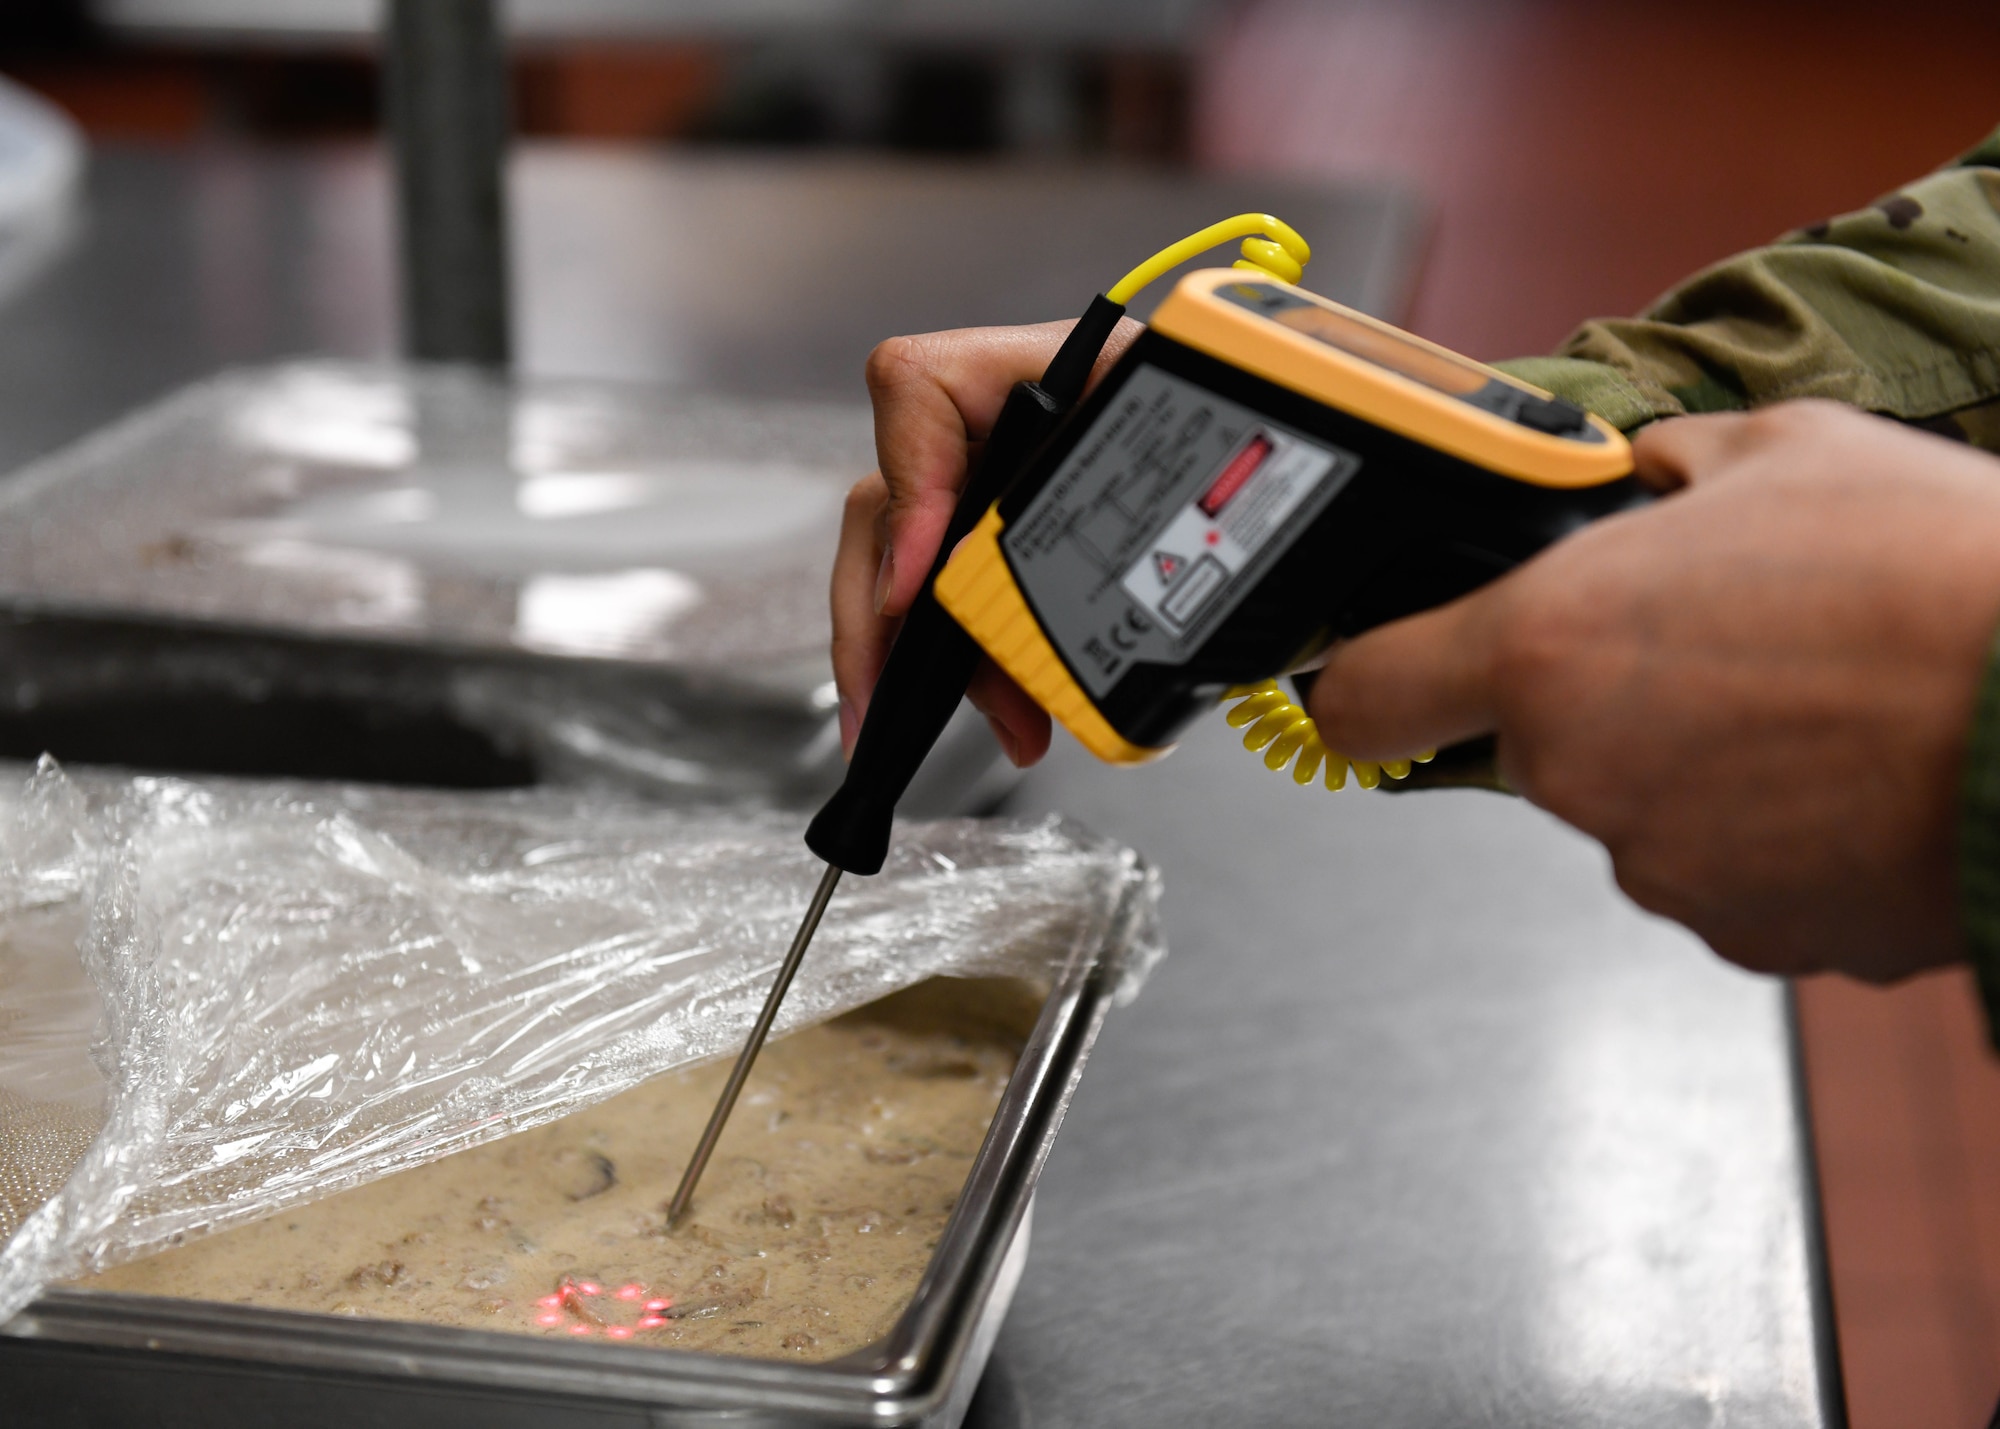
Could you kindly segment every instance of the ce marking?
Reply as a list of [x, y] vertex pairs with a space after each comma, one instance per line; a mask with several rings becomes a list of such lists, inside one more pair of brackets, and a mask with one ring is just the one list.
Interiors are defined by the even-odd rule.
[[1121, 650], [1129, 652], [1136, 648], [1139, 637], [1152, 629], [1152, 624], [1138, 610], [1128, 608], [1123, 621], [1113, 626], [1109, 633], [1112, 643]]

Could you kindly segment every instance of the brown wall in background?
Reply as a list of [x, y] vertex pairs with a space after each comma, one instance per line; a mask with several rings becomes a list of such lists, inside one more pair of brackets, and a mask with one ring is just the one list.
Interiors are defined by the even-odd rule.
[[[960, 47], [889, 49], [878, 56], [882, 92], [871, 118], [845, 114], [815, 87], [810, 65], [776, 63], [757, 47], [638, 42], [544, 42], [518, 48], [513, 58], [514, 123], [524, 136], [646, 142], [671, 140], [772, 145], [834, 144], [944, 153], [992, 154], [1007, 148], [1005, 87], [1014, 54]], [[178, 142], [213, 135], [248, 140], [362, 138], [379, 129], [379, 73], [371, 50], [156, 47], [89, 37], [57, 48], [9, 48], [0, 0], [0, 72], [35, 88], [69, 111], [95, 139]], [[1070, 90], [1065, 132], [1036, 140], [1062, 151], [1161, 162], [1186, 158], [1190, 63], [1171, 55], [1106, 51], [1052, 56], [1057, 82]]]
[[192, 57], [93, 57], [86, 59], [32, 56], [0, 58], [0, 72], [44, 95], [74, 117], [93, 138], [119, 140], [180, 140], [194, 137], [213, 123], [212, 85], [203, 65]]
[[[251, 138], [358, 137], [374, 134], [379, 125], [379, 80], [375, 59], [364, 53], [222, 53], [109, 47], [73, 55], [0, 56], [0, 71], [41, 92], [69, 112], [93, 138], [111, 140], [183, 141], [216, 132]], [[522, 134], [650, 141], [682, 135], [712, 97], [721, 71], [719, 56], [705, 47], [584, 45], [526, 53], [514, 63], [514, 119]]]
[[516, 122], [523, 133], [597, 139], [655, 139], [683, 134], [714, 99], [724, 71], [720, 56], [703, 46], [571, 46], [562, 51], [524, 56], [516, 65]]
[[1825, 1198], [1835, 1293], [1855, 1429], [1981, 1428], [2000, 1397], [2000, 1080], [1967, 972], [1954, 969], [1885, 992], [1838, 979], [1815, 979], [1801, 987], [1801, 1007]]
[[1434, 204], [1438, 228], [1412, 322], [1436, 339], [1487, 358], [1547, 349], [1584, 315], [1632, 312], [1678, 278], [1721, 256], [1869, 199], [1950, 158], [2000, 123], [2000, 6], [1960, 7], [1919, 0], [1893, 7], [1713, 0], [1653, 4], [1542, 0], [1364, 0], [1345, 4], [1271, 1], [1243, 6], [1200, 74], [1194, 123], [1197, 154], [1208, 165], [1406, 178]]

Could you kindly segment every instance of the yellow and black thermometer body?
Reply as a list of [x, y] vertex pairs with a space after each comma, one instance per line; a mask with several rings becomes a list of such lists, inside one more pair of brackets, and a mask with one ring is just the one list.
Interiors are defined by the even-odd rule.
[[1587, 522], [1645, 501], [1624, 436], [1597, 417], [1518, 380], [1275, 278], [1219, 268], [1186, 276], [1101, 384], [1069, 414], [957, 548], [935, 580], [937, 600], [990, 656], [1098, 757], [1127, 764], [1156, 758], [1227, 690], [1296, 669], [1333, 640], [1448, 601], [1496, 577]]

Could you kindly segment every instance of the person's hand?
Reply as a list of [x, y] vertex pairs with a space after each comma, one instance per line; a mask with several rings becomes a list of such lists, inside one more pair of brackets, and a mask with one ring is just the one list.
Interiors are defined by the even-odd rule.
[[1955, 866], [1960, 775], [1978, 687], [2000, 615], [2000, 459], [1830, 403], [1800, 402], [1752, 414], [1679, 418], [1644, 430], [1633, 444], [1641, 478], [1675, 493], [1645, 509], [1607, 519], [1559, 543], [1510, 575], [1455, 603], [1366, 633], [1336, 649], [1312, 689], [1311, 710], [1330, 746], [1373, 760], [1495, 732], [1502, 776], [1528, 798], [1606, 844], [1620, 885], [1641, 905], [1686, 924], [1728, 959], [1768, 972], [1837, 969], [1882, 981], [1963, 956]]
[[[848, 495], [831, 585], [832, 653], [843, 747], [849, 754], [901, 618], [909, 611], [935, 558], [973, 458], [1016, 381], [1038, 379], [1074, 322], [1059, 322], [1023, 327], [960, 330], [889, 339], [870, 353], [865, 374], [874, 408], [878, 470], [856, 484]], [[1023, 767], [1041, 758], [1050, 743], [1050, 718], [993, 663], [983, 660], [968, 689], [968, 699], [987, 717], [1009, 759]], [[1120, 322], [1093, 372], [1093, 383], [1138, 334], [1140, 326], [1128, 320]]]

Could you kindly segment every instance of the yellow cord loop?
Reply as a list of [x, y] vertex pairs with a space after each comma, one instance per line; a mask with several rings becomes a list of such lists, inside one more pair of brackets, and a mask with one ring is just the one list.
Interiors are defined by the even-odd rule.
[[1221, 220], [1164, 249], [1130, 271], [1105, 294], [1110, 301], [1126, 306], [1147, 285], [1178, 265], [1214, 247], [1242, 237], [1241, 258], [1232, 266], [1265, 274], [1295, 284], [1312, 256], [1310, 246], [1293, 228], [1270, 214], [1248, 213]]
[[1282, 771], [1290, 762], [1294, 781], [1301, 786], [1311, 785], [1323, 764], [1325, 786], [1331, 790], [1341, 790], [1351, 770], [1360, 788], [1376, 789], [1384, 776], [1394, 779], [1407, 778], [1413, 763], [1430, 762], [1436, 752], [1427, 751], [1410, 760], [1389, 761], [1381, 764], [1351, 759], [1326, 747], [1309, 715], [1289, 698], [1274, 680], [1257, 684], [1234, 686], [1223, 695], [1223, 702], [1236, 701], [1225, 717], [1230, 726], [1245, 730], [1243, 744], [1249, 751], [1264, 751], [1264, 764], [1273, 771]]

